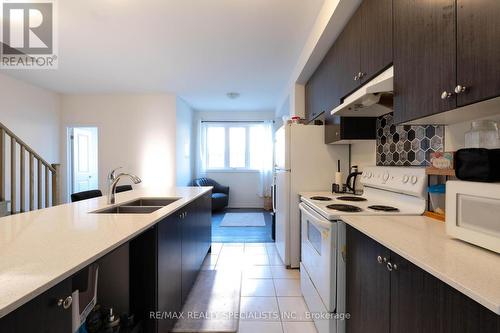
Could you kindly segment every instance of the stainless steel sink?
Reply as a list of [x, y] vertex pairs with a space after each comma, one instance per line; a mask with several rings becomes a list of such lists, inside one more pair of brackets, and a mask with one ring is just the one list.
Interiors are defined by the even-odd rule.
[[124, 205], [129, 206], [166, 206], [180, 199], [181, 198], [140, 198], [134, 201], [125, 203]]
[[148, 214], [160, 209], [164, 207], [160, 206], [128, 206], [122, 205], [124, 206], [118, 206], [105, 209], [96, 211], [92, 213], [99, 214]]
[[120, 205], [99, 210], [93, 212], [91, 213], [98, 214], [149, 214], [166, 206], [175, 202], [181, 198], [140, 198], [129, 202], [125, 202]]

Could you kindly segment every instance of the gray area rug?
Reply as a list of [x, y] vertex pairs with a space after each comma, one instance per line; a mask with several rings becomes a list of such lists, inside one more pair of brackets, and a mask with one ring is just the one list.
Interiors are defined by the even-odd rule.
[[260, 212], [256, 213], [226, 213], [220, 225], [222, 227], [260, 227], [265, 226], [265, 221], [264, 214]]
[[239, 319], [234, 315], [239, 313], [241, 284], [241, 272], [236, 270], [220, 270], [200, 271], [195, 284], [190, 293], [183, 308], [184, 317], [177, 322], [172, 332], [194, 333], [199, 332], [210, 332], [214, 333], [237, 332], [239, 324]]

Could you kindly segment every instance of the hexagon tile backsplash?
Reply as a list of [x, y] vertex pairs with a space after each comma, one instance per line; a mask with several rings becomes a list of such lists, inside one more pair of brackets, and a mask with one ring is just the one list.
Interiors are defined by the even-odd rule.
[[444, 143], [444, 127], [431, 125], [419, 126], [408, 126], [410, 125], [398, 126], [394, 125], [392, 113], [377, 118], [377, 151], [376, 158], [378, 166], [424, 166], [429, 165], [430, 155], [433, 152], [443, 151]]

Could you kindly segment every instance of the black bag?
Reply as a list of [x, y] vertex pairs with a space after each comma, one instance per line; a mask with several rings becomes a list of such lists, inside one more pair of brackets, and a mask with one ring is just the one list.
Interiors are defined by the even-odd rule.
[[469, 148], [467, 149], [462, 149], [457, 151], [455, 156], [456, 170], [456, 175], [458, 179], [466, 181], [489, 182], [500, 182], [500, 149]]

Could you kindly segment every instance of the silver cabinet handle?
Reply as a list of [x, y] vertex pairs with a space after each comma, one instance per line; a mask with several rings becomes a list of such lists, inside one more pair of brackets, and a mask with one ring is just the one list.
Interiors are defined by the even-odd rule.
[[398, 265], [396, 264], [392, 264], [393, 270], [396, 271], [398, 270]]
[[381, 256], [379, 255], [377, 258], [377, 262], [380, 264], [382, 264], [383, 260]]
[[360, 72], [358, 74], [358, 78], [361, 79], [366, 75], [366, 73]]
[[389, 272], [391, 272], [393, 270], [393, 266], [389, 261], [386, 266]]
[[441, 99], [443, 100], [451, 98], [453, 94], [449, 92], [445, 91], [443, 91], [441, 95]]
[[360, 79], [359, 74], [356, 74], [354, 77], [354, 81], [358, 81]]
[[57, 305], [58, 307], [62, 307], [66, 310], [70, 308], [72, 304], [72, 296], [68, 296], [63, 300], [62, 298], [58, 300]]
[[461, 85], [457, 85], [455, 88], [455, 90], [454, 90], [456, 94], [464, 93], [465, 92], [467, 88], [466, 87]]

